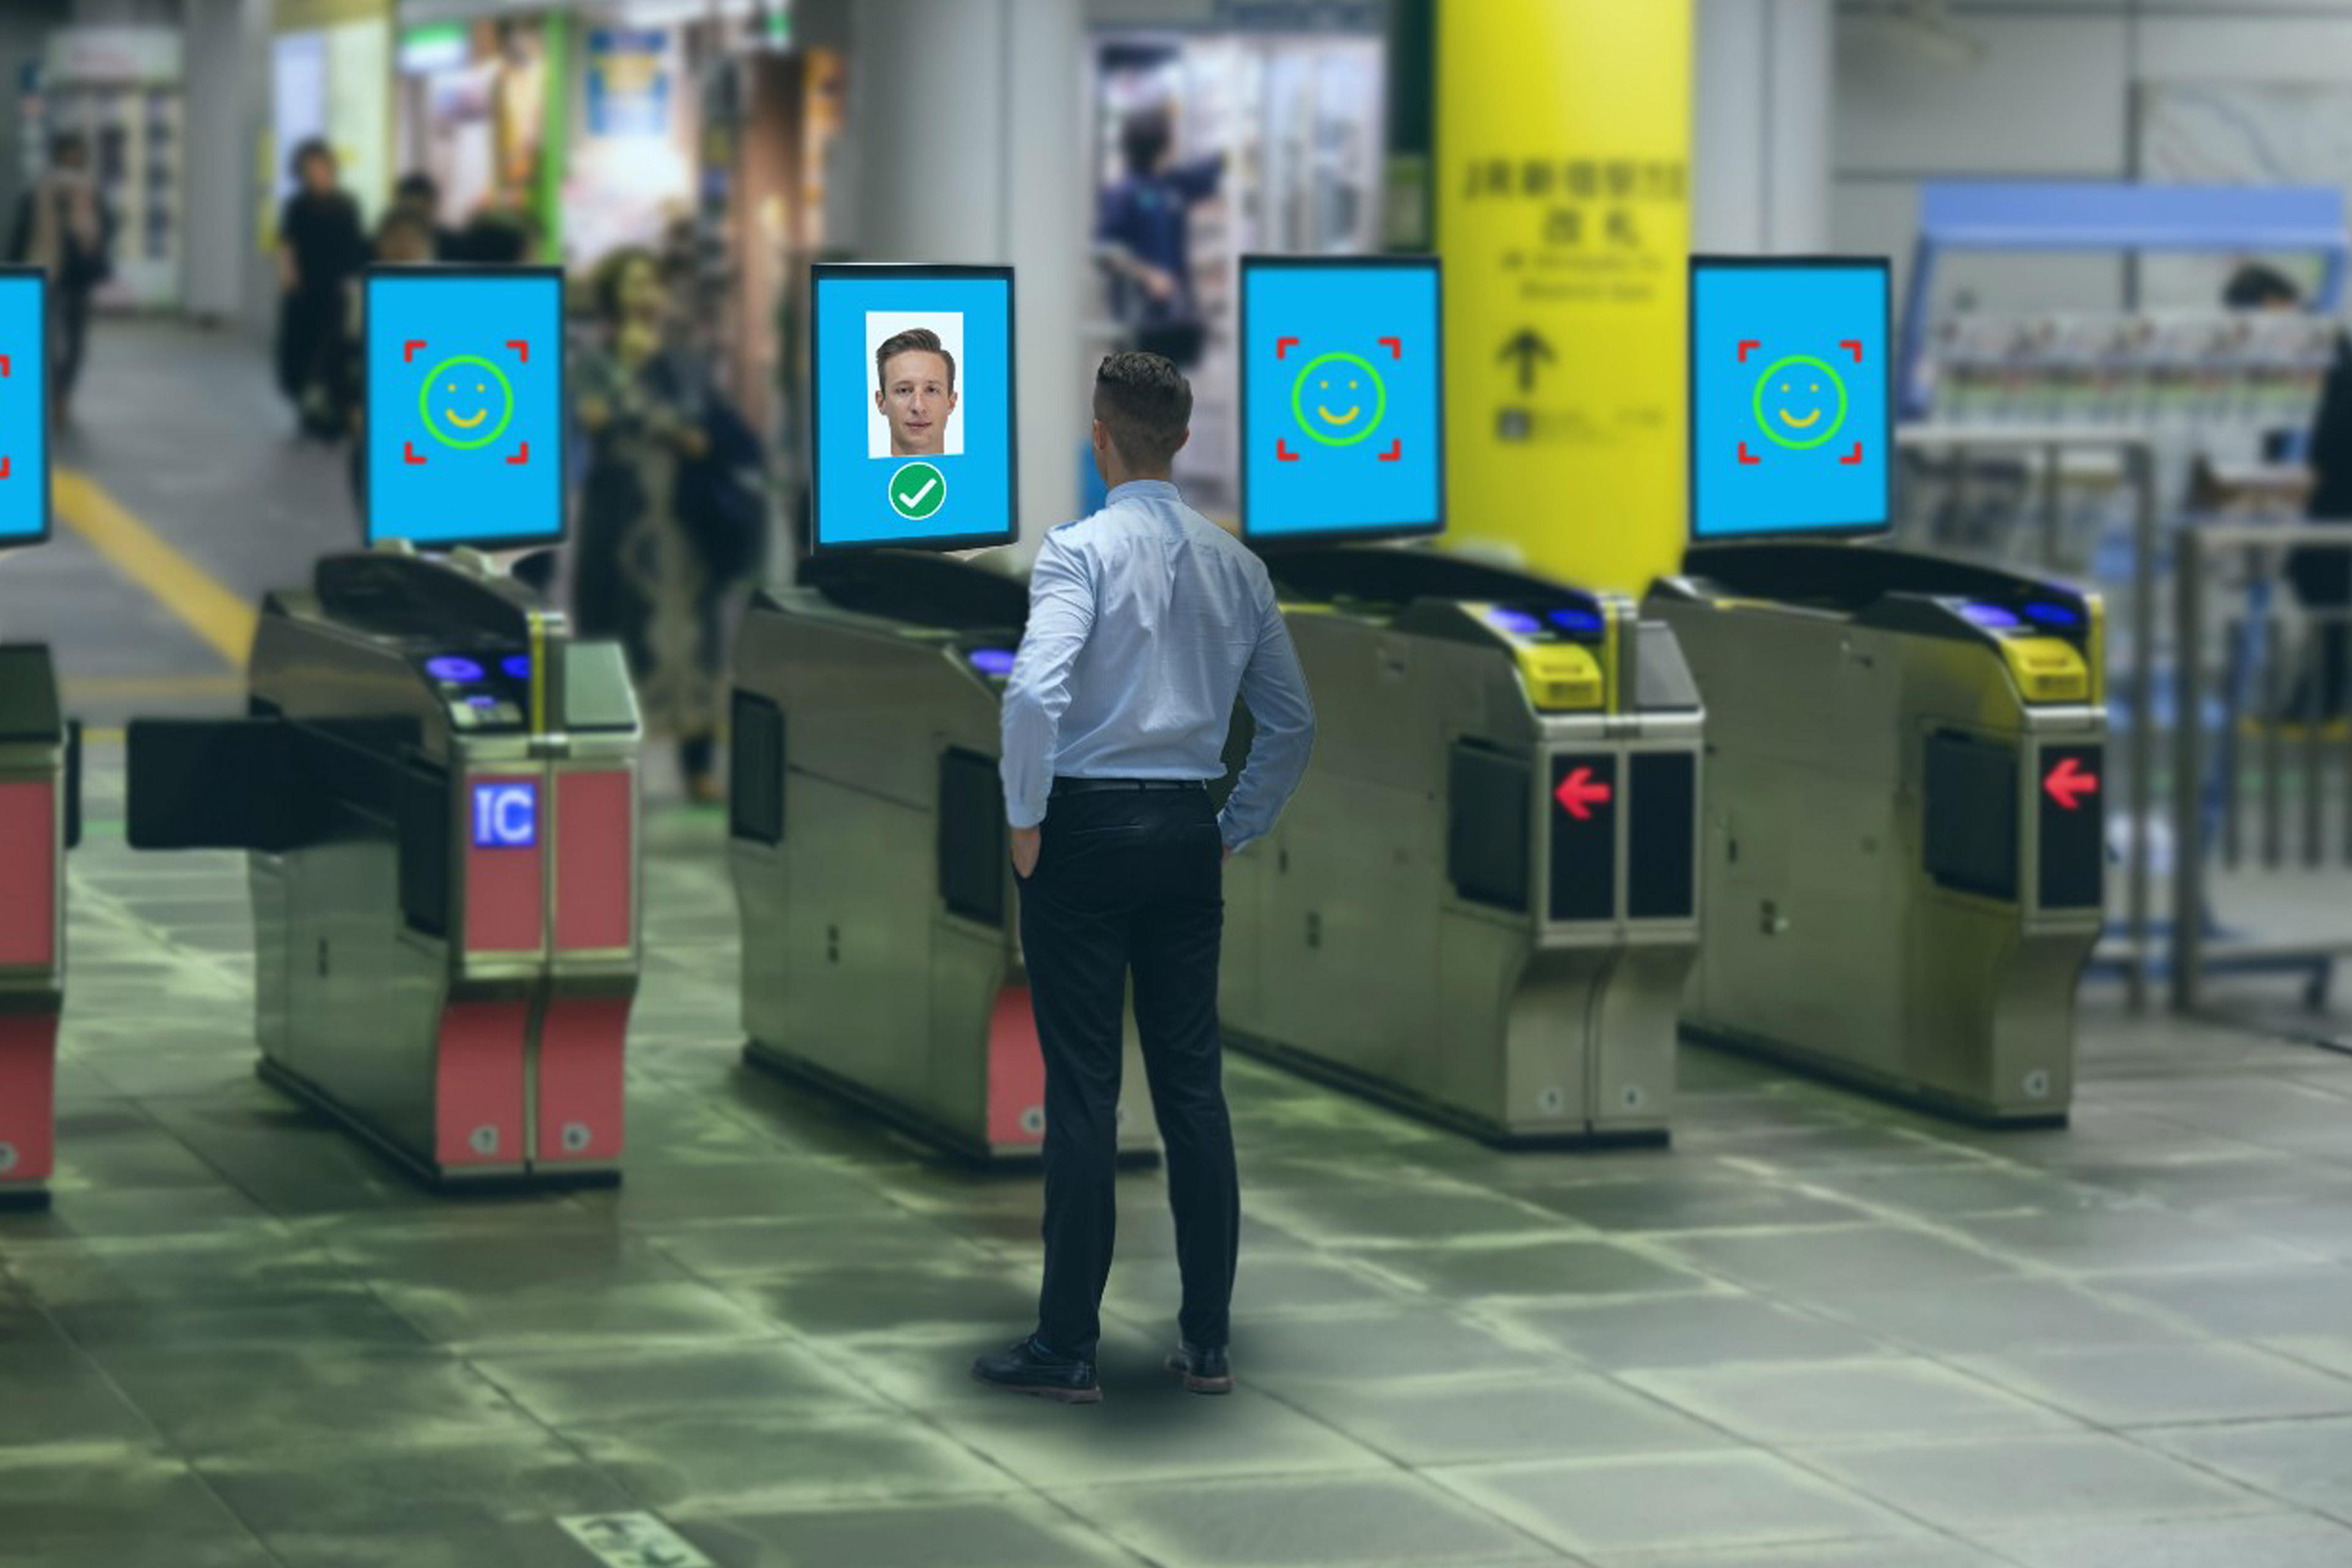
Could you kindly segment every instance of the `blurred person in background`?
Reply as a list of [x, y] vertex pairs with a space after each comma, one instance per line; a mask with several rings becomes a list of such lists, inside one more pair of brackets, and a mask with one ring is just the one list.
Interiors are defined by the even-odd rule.
[[[2352, 680], [2352, 553], [2336, 550], [2298, 549], [2288, 552], [2284, 572], [2297, 601], [2314, 618], [2303, 664], [2283, 710], [2270, 718], [2278, 723], [2328, 722], [2346, 716]], [[2316, 521], [2352, 522], [2352, 346], [2340, 334], [2310, 432], [2302, 443], [2313, 481], [2305, 503], [2306, 517]], [[2303, 308], [2303, 292], [2292, 279], [2268, 265], [2247, 260], [2236, 267], [2223, 288], [2222, 303], [2229, 310], [2291, 311]], [[2267, 433], [2263, 446], [2265, 461], [2291, 461], [2300, 431]]]
[[[394, 211], [407, 212], [422, 221], [434, 244], [430, 259], [447, 261], [457, 258], [459, 237], [457, 232], [444, 226], [440, 219], [440, 197], [438, 184], [431, 174], [419, 171], [404, 175], [395, 185], [393, 205]], [[378, 236], [380, 249], [383, 231], [380, 226]]]
[[303, 432], [332, 440], [344, 433], [332, 416], [333, 398], [326, 384], [341, 373], [349, 284], [367, 262], [369, 250], [358, 202], [340, 185], [337, 160], [325, 142], [314, 138], [299, 145], [290, 161], [299, 189], [286, 202], [279, 219], [277, 258], [281, 292], [277, 364], [280, 390], [297, 410]]
[[19, 200], [9, 250], [12, 261], [40, 268], [48, 278], [48, 323], [52, 365], [51, 401], [55, 418], [61, 424], [69, 417], [71, 397], [84, 356], [92, 293], [111, 276], [112, 220], [89, 175], [88, 143], [79, 133], [68, 132], [51, 139], [49, 171]]
[[1112, 313], [1135, 327], [1137, 348], [1161, 355], [1182, 369], [1199, 362], [1205, 334], [1194, 293], [1190, 263], [1189, 216], [1191, 206], [1217, 194], [1225, 161], [1222, 154], [1183, 163], [1171, 159], [1172, 126], [1167, 109], [1153, 106], [1129, 113], [1119, 130], [1126, 174], [1099, 194], [1096, 238], [1104, 245], [1114, 277]]
[[723, 798], [716, 770], [727, 611], [735, 591], [757, 571], [766, 537], [765, 507], [754, 480], [762, 459], [758, 442], [712, 387], [705, 366], [678, 344], [659, 263], [647, 250], [628, 247], [604, 259], [593, 280], [599, 338], [582, 352], [572, 378], [576, 416], [590, 447], [572, 580], [574, 628], [581, 637], [617, 638], [625, 648], [649, 730], [676, 737], [687, 795], [698, 805]]
[[[348, 471], [354, 504], [363, 510], [365, 465], [364, 409], [365, 370], [364, 292], [362, 278], [355, 276], [347, 286], [345, 324], [336, 374], [328, 384], [331, 420], [349, 437]], [[425, 265], [436, 261], [436, 231], [429, 218], [412, 205], [395, 204], [379, 223], [373, 243], [373, 260], [385, 265]]]
[[453, 239], [451, 258], [475, 265], [535, 265], [541, 260], [544, 248], [544, 229], [537, 215], [525, 206], [491, 207], [477, 214]]
[[2294, 310], [2301, 306], [2301, 292], [2294, 281], [2280, 271], [2264, 264], [2251, 261], [2239, 264], [2224, 285], [2221, 302], [2230, 310]]
[[[2288, 552], [2284, 570], [2300, 605], [2316, 618], [2307, 643], [2307, 661], [2276, 721], [2329, 722], [2352, 712], [2352, 551], [2299, 548]], [[2326, 378], [2305, 454], [2313, 476], [2305, 512], [2314, 521], [2352, 524], [2352, 346], [2339, 334], [2332, 364]]]

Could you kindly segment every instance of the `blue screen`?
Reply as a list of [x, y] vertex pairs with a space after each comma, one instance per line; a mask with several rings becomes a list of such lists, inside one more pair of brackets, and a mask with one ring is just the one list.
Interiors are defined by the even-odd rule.
[[536, 843], [537, 789], [530, 783], [501, 783], [473, 784], [473, 845], [478, 847], [530, 847]]
[[365, 281], [367, 539], [404, 539], [425, 548], [561, 541], [564, 532], [562, 278], [557, 272], [532, 269], [485, 274], [403, 268], [372, 271]]
[[1243, 258], [1244, 534], [1254, 539], [1333, 533], [1397, 534], [1437, 531], [1444, 521], [1439, 282], [1435, 261], [1307, 263]]
[[1692, 534], [1700, 542], [1763, 534], [1870, 531], [1890, 523], [1889, 282], [1885, 264], [1874, 260], [1749, 264], [1700, 258], [1692, 264]]
[[[1015, 533], [1012, 269], [827, 266], [814, 272], [812, 415], [815, 451], [814, 543], [819, 549], [890, 544], [946, 548], [1010, 542]], [[877, 365], [877, 351], [895, 346], [886, 364]]]
[[48, 375], [45, 279], [37, 272], [0, 271], [0, 548], [46, 540], [49, 531]]

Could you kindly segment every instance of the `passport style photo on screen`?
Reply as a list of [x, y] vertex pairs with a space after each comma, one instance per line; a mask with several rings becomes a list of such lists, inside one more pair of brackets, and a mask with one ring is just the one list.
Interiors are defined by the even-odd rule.
[[818, 552], [890, 546], [950, 551], [1006, 543], [1015, 536], [1012, 271], [1007, 268], [822, 263], [813, 269], [811, 365], [813, 548]]

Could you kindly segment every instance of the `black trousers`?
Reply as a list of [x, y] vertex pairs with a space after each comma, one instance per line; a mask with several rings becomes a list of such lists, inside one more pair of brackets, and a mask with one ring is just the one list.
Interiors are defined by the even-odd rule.
[[1119, 791], [1059, 795], [1049, 805], [1038, 867], [1021, 886], [1021, 931], [1046, 1074], [1045, 1267], [1037, 1336], [1052, 1352], [1093, 1359], [1099, 1337], [1099, 1306], [1111, 1264], [1115, 1230], [1116, 1112], [1121, 1076], [1124, 1004], [1129, 973], [1146, 1073], [1163, 1144], [1183, 1290], [1178, 1326], [1186, 1341], [1204, 1348], [1226, 1345], [1239, 1226], [1238, 1184], [1232, 1132], [1223, 1093], [1216, 997], [1223, 916], [1221, 839], [1205, 790]]

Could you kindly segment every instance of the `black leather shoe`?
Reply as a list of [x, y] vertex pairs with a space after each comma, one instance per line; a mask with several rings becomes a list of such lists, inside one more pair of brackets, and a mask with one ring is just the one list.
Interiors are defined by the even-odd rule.
[[976, 1357], [971, 1373], [976, 1381], [1003, 1390], [1066, 1403], [1077, 1404], [1098, 1402], [1103, 1397], [1093, 1362], [1055, 1354], [1039, 1347], [1033, 1336], [1017, 1343], [1005, 1352]]
[[1231, 1393], [1234, 1384], [1225, 1347], [1202, 1348], [1183, 1342], [1165, 1359], [1166, 1370], [1181, 1374], [1186, 1390], [1200, 1394], [1223, 1394]]

